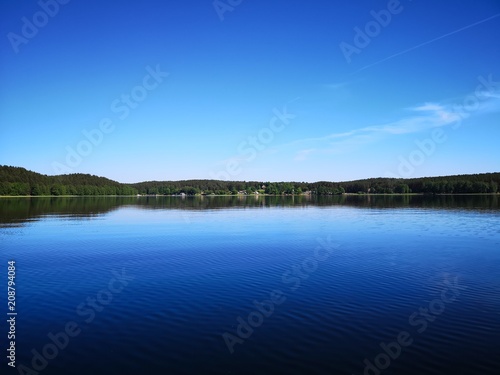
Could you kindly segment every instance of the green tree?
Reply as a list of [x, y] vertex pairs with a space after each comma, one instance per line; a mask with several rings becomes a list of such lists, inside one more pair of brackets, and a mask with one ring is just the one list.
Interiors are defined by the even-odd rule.
[[394, 191], [395, 193], [400, 194], [406, 194], [410, 193], [410, 189], [408, 185], [402, 183], [395, 186]]

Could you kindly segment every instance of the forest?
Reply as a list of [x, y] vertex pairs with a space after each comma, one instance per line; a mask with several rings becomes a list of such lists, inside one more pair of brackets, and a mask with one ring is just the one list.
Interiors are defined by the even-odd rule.
[[53, 176], [49, 176], [30, 171], [20, 167], [0, 166], [0, 195], [17, 196], [41, 196], [50, 195], [54, 196], [71, 195], [133, 195], [137, 194], [137, 190], [133, 187], [110, 180], [105, 178], [87, 174], [73, 174]]
[[124, 184], [106, 178], [88, 174], [73, 174], [53, 176], [49, 176], [30, 171], [20, 167], [0, 166], [0, 195], [7, 196], [41, 196], [50, 195], [54, 196], [73, 195], [134, 195], [138, 194], [157, 195], [227, 195], [250, 194], [285, 195], [299, 195], [303, 194], [320, 195], [361, 194], [485, 194], [498, 193], [498, 186], [500, 182], [500, 173], [491, 173], [405, 179], [383, 178], [375, 178], [344, 182], [333, 182], [323, 181], [311, 183], [303, 182], [279, 182], [203, 180], [167, 181], [153, 181], [130, 184]]

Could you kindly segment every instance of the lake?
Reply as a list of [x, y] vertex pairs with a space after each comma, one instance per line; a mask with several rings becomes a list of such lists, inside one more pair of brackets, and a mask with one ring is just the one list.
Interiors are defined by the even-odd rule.
[[2, 356], [2, 373], [55, 374], [371, 374], [499, 374], [500, 362], [500, 211], [499, 196], [436, 196], [248, 197], [130, 197], [0, 198], [0, 277], [2, 293], [2, 352], [8, 354], [7, 261], [15, 260], [15, 359], [18, 372], [7, 365], [9, 360]]

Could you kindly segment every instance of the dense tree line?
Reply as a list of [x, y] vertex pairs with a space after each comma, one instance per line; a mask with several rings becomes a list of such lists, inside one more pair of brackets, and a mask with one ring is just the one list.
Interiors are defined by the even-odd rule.
[[137, 190], [133, 187], [110, 180], [105, 178], [87, 174], [74, 174], [54, 176], [49, 176], [30, 171], [23, 168], [6, 166], [0, 166], [0, 195], [29, 195], [33, 196], [50, 195], [56, 196], [65, 195], [133, 195], [137, 194]]
[[288, 195], [306, 194], [319, 195], [336, 195], [345, 193], [364, 194], [407, 194], [411, 193], [422, 194], [456, 194], [479, 193], [497, 193], [500, 180], [500, 173], [491, 173], [489, 174], [463, 175], [455, 176], [403, 179], [379, 178], [336, 183], [324, 181], [312, 183], [298, 182], [258, 182], [203, 180], [171, 181], [161, 182], [157, 181], [132, 184], [141, 194], [177, 195], [182, 194], [190, 195], [201, 194], [207, 195], [240, 194], [253, 194]]
[[466, 194], [477, 193], [497, 193], [500, 180], [500, 173], [488, 173], [484, 174], [462, 175], [438, 177], [431, 177], [407, 179], [400, 179], [380, 178], [363, 180], [341, 183], [347, 193], [377, 193], [381, 194], [404, 193], [433, 194]]
[[[140, 194], [178, 195], [183, 193], [187, 195], [194, 195], [203, 193], [205, 195], [223, 195], [232, 194], [236, 195], [240, 192], [244, 191], [249, 193], [257, 191], [261, 189], [262, 183], [256, 182], [226, 181], [212, 180], [184, 180], [180, 181], [157, 181], [143, 182], [129, 185], [138, 190]], [[261, 193], [265, 193], [263, 189]]]
[[299, 182], [276, 182], [197, 180], [169, 181], [152, 181], [133, 184], [122, 184], [105, 178], [87, 174], [74, 174], [54, 176], [47, 176], [17, 167], [0, 166], [0, 195], [133, 195], [137, 194], [158, 195], [233, 195], [244, 194], [295, 195], [305, 194], [316, 195], [338, 195], [346, 193], [357, 194], [459, 194], [482, 193], [497, 193], [500, 180], [500, 173], [494, 173], [406, 179], [377, 178], [345, 182], [334, 182], [322, 181], [313, 183]]

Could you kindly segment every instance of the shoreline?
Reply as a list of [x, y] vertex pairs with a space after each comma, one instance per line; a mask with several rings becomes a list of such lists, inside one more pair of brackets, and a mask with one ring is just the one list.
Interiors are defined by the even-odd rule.
[[416, 193], [349, 193], [326, 195], [304, 194], [277, 194], [279, 195], [271, 194], [228, 194], [218, 195], [214, 194], [206, 195], [201, 194], [191, 195], [146, 195], [148, 194], [140, 195], [57, 195], [20, 195], [16, 196], [6, 195], [0, 195], [0, 199], [3, 198], [68, 198], [103, 197], [134, 197], [138, 198], [145, 197], [175, 197], [179, 198], [210, 197], [264, 197], [268, 196], [273, 197], [310, 197], [314, 196], [319, 197], [331, 197], [354, 196], [496, 196], [500, 195], [500, 191], [496, 193], [446, 193], [438, 194]]

